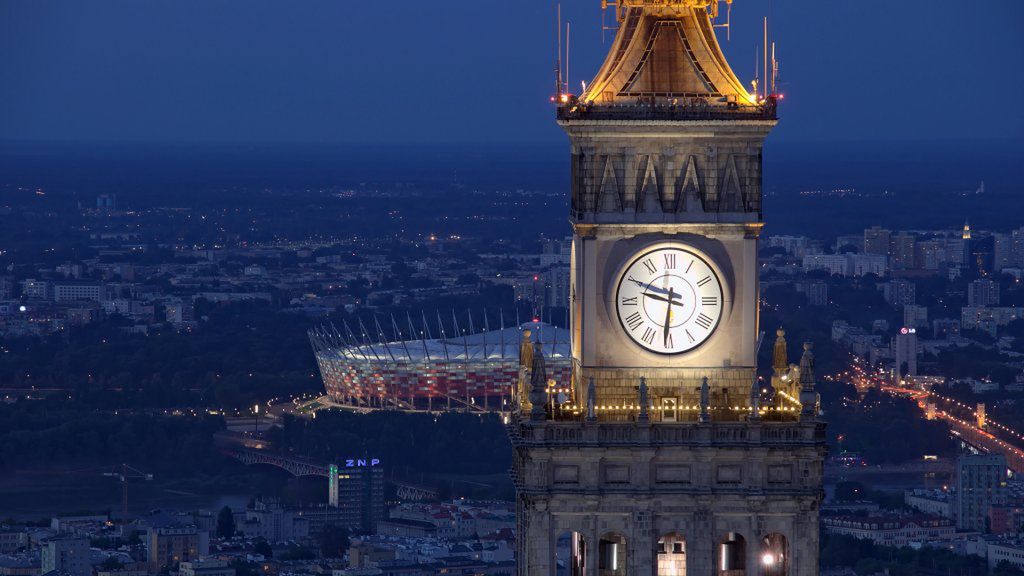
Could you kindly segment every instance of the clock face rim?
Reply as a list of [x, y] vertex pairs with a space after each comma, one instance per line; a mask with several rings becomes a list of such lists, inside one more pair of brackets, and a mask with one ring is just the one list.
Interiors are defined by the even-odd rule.
[[[722, 276], [719, 269], [713, 265], [710, 259], [689, 245], [678, 243], [662, 243], [637, 251], [633, 257], [628, 260], [618, 273], [615, 287], [614, 298], [611, 304], [620, 327], [628, 340], [643, 351], [661, 356], [678, 356], [696, 352], [710, 341], [715, 336], [725, 314], [725, 287], [722, 281]], [[691, 348], [674, 352], [666, 352], [650, 349], [633, 337], [624, 322], [620, 312], [619, 299], [620, 292], [629, 270], [644, 258], [658, 251], [675, 250], [687, 253], [704, 264], [711, 272], [718, 286], [720, 306], [720, 311], [706, 338]]]

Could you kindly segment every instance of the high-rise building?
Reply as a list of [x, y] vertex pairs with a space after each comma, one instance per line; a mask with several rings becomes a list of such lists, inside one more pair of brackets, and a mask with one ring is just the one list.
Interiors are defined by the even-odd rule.
[[928, 309], [926, 306], [912, 305], [904, 305], [904, 326], [912, 328], [928, 327]]
[[546, 292], [545, 297], [545, 305], [549, 307], [568, 308], [569, 304], [569, 280], [570, 278], [568, 265], [554, 265], [544, 273], [546, 279], [545, 288]]
[[945, 259], [945, 247], [943, 243], [937, 240], [930, 240], [917, 241], [915, 245], [915, 268], [923, 270], [939, 270]]
[[960, 268], [966, 270], [972, 266], [973, 255], [972, 254], [972, 233], [968, 222], [966, 220], [961, 233], [961, 242], [960, 249], [962, 253], [960, 259]]
[[993, 269], [998, 272], [1006, 268], [1012, 268], [1016, 267], [1014, 248], [1014, 238], [1012, 234], [996, 233], [992, 235], [993, 241]]
[[1007, 462], [1005, 456], [996, 454], [964, 455], [957, 459], [956, 521], [958, 530], [989, 531], [988, 521], [991, 507], [1005, 504], [1007, 495]]
[[1000, 302], [1000, 287], [997, 281], [986, 279], [979, 279], [971, 282], [968, 286], [968, 301], [967, 306], [972, 307], [998, 306]]
[[1010, 263], [1011, 267], [1019, 268], [1024, 267], [1024, 227], [1011, 232], [1010, 236], [1011, 236]]
[[907, 280], [900, 279], [896, 279], [881, 285], [884, 299], [891, 305], [895, 307], [900, 307], [908, 305], [912, 305], [916, 303], [916, 287], [915, 283]]
[[821, 280], [805, 282], [802, 286], [802, 291], [805, 293], [809, 306], [825, 306], [829, 304], [828, 295], [828, 286], [826, 282]]
[[329, 507], [337, 508], [340, 513], [336, 525], [355, 531], [371, 532], [376, 529], [376, 523], [384, 517], [384, 472], [379, 460], [372, 458], [345, 459], [329, 467], [328, 502]]
[[893, 268], [899, 270], [913, 269], [915, 266], [915, 251], [916, 237], [912, 234], [904, 232], [900, 232], [892, 237], [891, 253], [892, 257], [891, 263]]
[[614, 8], [620, 26], [609, 56], [582, 96], [571, 96], [559, 85], [558, 122], [569, 135], [572, 156], [571, 213], [573, 240], [570, 290], [573, 374], [568, 390], [552, 391], [541, 346], [524, 347], [519, 358], [525, 375], [509, 427], [514, 448], [513, 477], [517, 492], [517, 574], [554, 574], [558, 565], [573, 575], [816, 575], [825, 423], [819, 421], [811, 345], [806, 343], [798, 372], [798, 393], [764, 396], [755, 375], [759, 336], [757, 247], [762, 226], [762, 147], [776, 120], [776, 100], [765, 83], [751, 95], [728, 67], [711, 24], [720, 3], [713, 0], [620, 0]]
[[878, 226], [874, 226], [864, 231], [864, 252], [868, 254], [885, 255], [890, 255], [891, 239], [891, 230], [883, 229]]
[[41, 573], [45, 574], [54, 571], [71, 576], [89, 576], [93, 573], [90, 558], [90, 544], [88, 538], [70, 537], [58, 537], [45, 542], [41, 548]]
[[896, 336], [892, 339], [892, 348], [894, 359], [894, 366], [897, 376], [901, 377], [917, 375], [917, 364], [919, 351], [918, 346], [916, 328], [903, 327]]

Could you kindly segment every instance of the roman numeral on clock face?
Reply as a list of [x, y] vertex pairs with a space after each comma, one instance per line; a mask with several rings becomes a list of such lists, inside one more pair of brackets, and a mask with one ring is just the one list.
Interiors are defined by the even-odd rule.
[[638, 297], [623, 297], [621, 305], [624, 306], [638, 306]]
[[705, 296], [701, 298], [702, 306], [716, 306], [719, 299], [715, 296]]
[[670, 270], [676, 269], [676, 265], [677, 255], [673, 253], [663, 254], [664, 260], [664, 265], [665, 269]]
[[634, 330], [639, 327], [643, 323], [643, 319], [639, 312], [634, 312], [625, 318], [625, 321], [630, 330]]
[[705, 314], [700, 313], [695, 320], [695, 323], [705, 329], [709, 329], [713, 323], [713, 319]]
[[647, 259], [642, 262], [645, 267], [649, 273], [654, 274], [657, 270], [657, 269], [652, 259]]
[[646, 327], [642, 340], [649, 344], [653, 343], [656, 333], [651, 327]]
[[706, 276], [696, 282], [698, 287], [702, 287], [711, 281], [711, 277], [710, 276]]

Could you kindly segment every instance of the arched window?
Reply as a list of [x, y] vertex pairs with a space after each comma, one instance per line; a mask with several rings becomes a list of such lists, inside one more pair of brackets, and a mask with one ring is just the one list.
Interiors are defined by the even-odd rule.
[[784, 535], [777, 533], [771, 533], [762, 538], [759, 559], [762, 576], [786, 576], [788, 572], [789, 559], [788, 542]]
[[738, 533], [730, 532], [719, 542], [718, 549], [718, 553], [717, 572], [718, 576], [746, 576], [746, 543], [744, 537]]
[[598, 576], [626, 576], [627, 572], [626, 568], [627, 564], [627, 548], [625, 536], [615, 533], [606, 533], [599, 539], [598, 554]]
[[564, 532], [557, 538], [555, 546], [556, 576], [584, 576], [586, 572], [587, 544], [585, 539], [579, 532]]
[[674, 532], [665, 535], [660, 538], [657, 545], [657, 576], [686, 576], [686, 549], [684, 537], [680, 533]]

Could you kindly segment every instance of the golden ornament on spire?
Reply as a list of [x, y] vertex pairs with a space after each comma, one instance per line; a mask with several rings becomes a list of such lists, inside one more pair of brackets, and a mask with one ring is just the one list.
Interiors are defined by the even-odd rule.
[[721, 108], [757, 104], [757, 99], [749, 93], [730, 67], [717, 40], [712, 21], [718, 14], [719, 0], [620, 0], [614, 3], [605, 0], [602, 4], [607, 7], [614, 7], [619, 24], [614, 43], [604, 64], [579, 100], [584, 105], [607, 105], [634, 104], [638, 101]]

